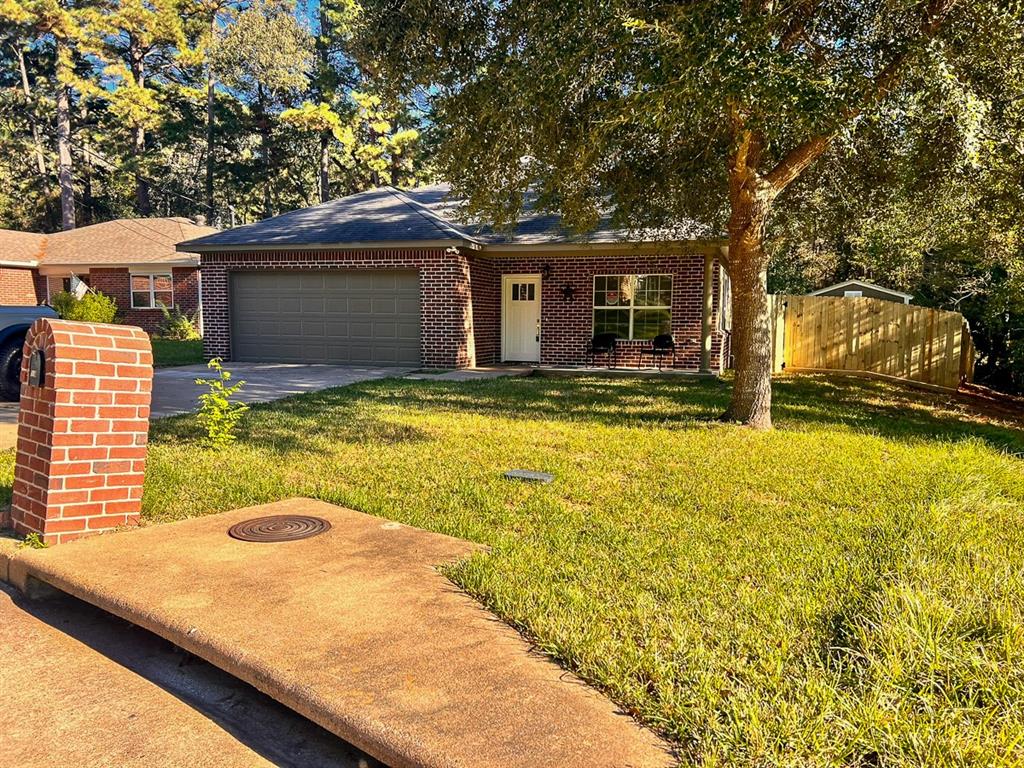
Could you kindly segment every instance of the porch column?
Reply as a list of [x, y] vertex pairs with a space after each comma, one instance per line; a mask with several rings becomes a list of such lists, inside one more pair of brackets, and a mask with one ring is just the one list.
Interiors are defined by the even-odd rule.
[[713, 305], [713, 279], [714, 257], [706, 253], [704, 257], [704, 269], [702, 295], [703, 295], [702, 310], [701, 341], [701, 350], [700, 373], [711, 373], [712, 327]]

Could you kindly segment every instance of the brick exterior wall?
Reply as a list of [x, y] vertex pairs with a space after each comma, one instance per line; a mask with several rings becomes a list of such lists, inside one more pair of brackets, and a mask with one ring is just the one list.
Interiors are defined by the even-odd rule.
[[43, 349], [45, 356], [45, 378], [42, 386], [27, 386], [29, 355], [24, 357], [11, 517], [14, 529], [21, 534], [39, 533], [47, 543], [57, 543], [139, 522], [146, 455], [152, 383], [152, 353], [149, 339], [142, 329], [127, 326], [78, 323], [42, 318], [33, 324], [26, 339], [26, 350]]
[[45, 300], [45, 286], [35, 269], [0, 267], [0, 305], [27, 306], [35, 306]]
[[469, 260], [463, 254], [447, 254], [444, 249], [358, 250], [357, 251], [230, 253], [204, 254], [202, 260], [204, 316], [204, 351], [208, 358], [216, 356], [231, 360], [229, 302], [229, 277], [231, 272], [264, 269], [414, 269], [418, 271], [420, 284], [421, 364], [428, 368], [468, 367], [477, 364], [474, 344]]
[[[448, 253], [443, 249], [314, 252], [256, 252], [204, 254], [202, 262], [205, 334], [204, 349], [207, 356], [231, 359], [229, 301], [230, 272], [262, 269], [418, 269], [421, 294], [421, 361], [425, 368], [445, 368], [495, 364], [501, 359], [501, 282], [503, 274], [541, 274], [549, 265], [550, 275], [542, 279], [541, 294], [542, 331], [540, 363], [545, 366], [570, 366], [583, 364], [585, 348], [593, 333], [592, 289], [595, 274], [669, 274], [673, 275], [672, 328], [678, 344], [677, 368], [699, 370], [704, 253], [700, 252], [659, 255], [624, 254], [499, 256]], [[716, 263], [713, 288], [714, 306], [711, 369], [719, 370], [727, 343], [726, 335], [717, 330], [719, 306], [719, 270]], [[621, 341], [617, 362], [623, 366], [637, 366], [644, 341]], [[575, 290], [574, 298], [566, 302], [561, 291], [567, 284]]]
[[[149, 309], [133, 309], [131, 305], [130, 282], [130, 270], [126, 268], [91, 268], [88, 275], [85, 279], [92, 288], [115, 299], [119, 311], [119, 319], [126, 324], [140, 327], [150, 333], [157, 332], [163, 320], [163, 315], [159, 308]], [[173, 282], [173, 300], [175, 305], [192, 317], [200, 308], [200, 270], [195, 267], [176, 268], [171, 269]], [[167, 272], [166, 268], [162, 269], [157, 264], [150, 269], [145, 270], [153, 273]]]
[[[671, 274], [673, 279], [672, 304], [672, 331], [677, 343], [676, 367], [696, 371], [700, 366], [704, 253], [671, 255], [608, 254], [580, 256], [472, 257], [474, 314], [479, 365], [499, 363], [501, 352], [501, 290], [502, 274], [542, 274], [548, 266], [551, 274], [541, 280], [541, 366], [574, 366], [584, 363], [586, 347], [593, 334], [593, 283], [595, 275], [638, 274]], [[716, 264], [712, 289], [714, 300], [711, 369], [718, 371], [722, 358], [724, 335], [717, 330], [719, 306], [719, 271]], [[650, 342], [619, 340], [616, 363], [626, 368], [639, 365], [640, 350]], [[566, 301], [562, 295], [565, 285], [574, 290], [573, 299]]]

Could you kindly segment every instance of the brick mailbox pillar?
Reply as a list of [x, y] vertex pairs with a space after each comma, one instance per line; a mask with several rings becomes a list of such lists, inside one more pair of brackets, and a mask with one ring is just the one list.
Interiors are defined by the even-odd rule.
[[21, 534], [39, 533], [45, 542], [53, 544], [139, 522], [146, 455], [152, 384], [152, 348], [147, 334], [137, 327], [73, 322], [45, 318], [36, 321], [28, 331], [21, 374], [21, 391], [17, 450], [11, 516], [12, 527]]

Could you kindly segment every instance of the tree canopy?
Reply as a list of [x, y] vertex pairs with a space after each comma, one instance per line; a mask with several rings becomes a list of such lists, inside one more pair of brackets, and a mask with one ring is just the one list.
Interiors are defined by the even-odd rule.
[[427, 173], [430, 153], [421, 137], [426, 121], [409, 94], [391, 91], [385, 96], [371, 76], [356, 66], [349, 52], [349, 33], [357, 6], [347, 0], [327, 0], [296, 5], [293, 0], [0, 0], [0, 176], [6, 181], [0, 194], [0, 226], [45, 231], [129, 215], [199, 215], [226, 226], [361, 190], [371, 183], [415, 183]]
[[[676, 3], [592, 0], [577, 3], [408, 0], [399, 14], [384, 0], [364, 1], [359, 38], [362, 58], [398, 90], [429, 84], [442, 140], [438, 166], [468, 201], [470, 213], [501, 223], [514, 217], [528, 188], [537, 193], [540, 203], [584, 230], [604, 211], [628, 226], [668, 225], [692, 219], [729, 239], [728, 267], [733, 282], [736, 385], [727, 417], [760, 427], [770, 427], [770, 340], [766, 292], [770, 237], [781, 215], [802, 211], [794, 185], [810, 172], [823, 185], [830, 177], [815, 168], [821, 158], [858, 164], [864, 155], [883, 169], [887, 155], [903, 161], [905, 152], [922, 149], [914, 183], [936, 189], [965, 162], [982, 162], [978, 143], [983, 132], [996, 137], [1022, 61], [1022, 7], [1016, 0], [841, 0], [829, 3], [734, 0]], [[901, 181], [889, 170], [878, 177], [847, 173], [843, 182], [868, 181], [863, 190], [843, 189], [850, 197], [877, 201], [880, 190]], [[804, 234], [814, 222], [802, 219]]]

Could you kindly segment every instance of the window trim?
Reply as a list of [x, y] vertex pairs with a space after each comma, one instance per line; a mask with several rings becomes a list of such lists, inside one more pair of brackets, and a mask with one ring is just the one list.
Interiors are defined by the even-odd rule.
[[[171, 286], [171, 301], [167, 308], [174, 306], [174, 280], [172, 271], [159, 271], [155, 272], [129, 272], [129, 293], [131, 309], [148, 310], [158, 310], [160, 309], [155, 298], [155, 278], [160, 277], [169, 277]], [[135, 302], [135, 294], [136, 292], [133, 288], [133, 280], [137, 277], [144, 277], [148, 279], [149, 286], [148, 290], [150, 306], [138, 306]]]
[[[648, 341], [648, 339], [634, 339], [634, 318], [636, 310], [667, 310], [669, 314], [669, 322], [671, 327], [673, 312], [674, 274], [666, 272], [656, 272], [652, 273], [610, 273], [594, 274], [592, 278], [591, 303], [592, 336], [595, 332], [595, 311], [604, 310], [626, 309], [629, 313], [629, 336], [622, 341]], [[636, 305], [632, 303], [627, 307], [610, 307], [606, 305], [598, 306], [595, 302], [597, 293], [596, 286], [597, 279], [610, 277], [625, 278], [658, 277], [667, 277], [670, 283], [669, 292], [669, 303], [665, 305]]]

